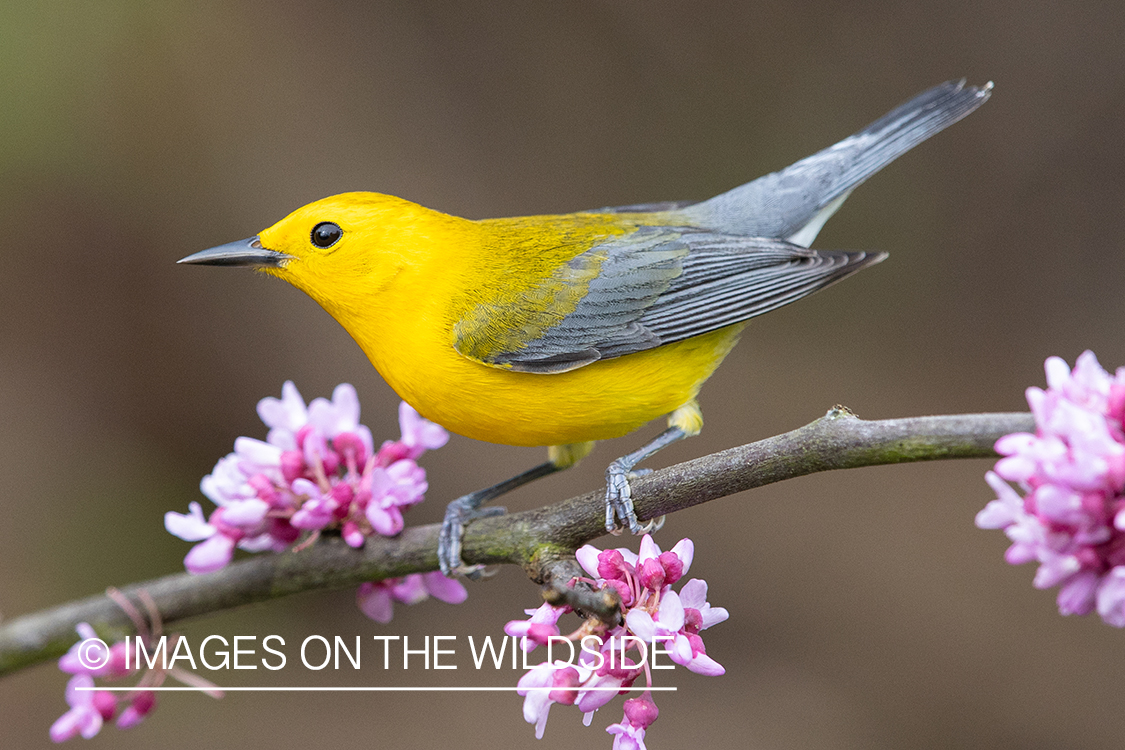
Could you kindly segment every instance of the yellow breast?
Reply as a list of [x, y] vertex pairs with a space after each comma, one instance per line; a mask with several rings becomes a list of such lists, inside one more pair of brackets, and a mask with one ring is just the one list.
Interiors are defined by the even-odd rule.
[[489, 367], [466, 359], [453, 349], [450, 339], [425, 340], [409, 334], [398, 345], [411, 347], [412, 356], [397, 356], [392, 343], [401, 333], [387, 330], [371, 338], [358, 331], [350, 331], [381, 374], [398, 394], [426, 417], [459, 434], [484, 441], [514, 445], [556, 445], [620, 437], [694, 399], [700, 387], [735, 344], [744, 323], [712, 333], [646, 351], [594, 363], [568, 372], [553, 374], [532, 374]]

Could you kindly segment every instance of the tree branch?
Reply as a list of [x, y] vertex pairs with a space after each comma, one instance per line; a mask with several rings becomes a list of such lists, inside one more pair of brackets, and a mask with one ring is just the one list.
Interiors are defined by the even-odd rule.
[[[632, 482], [634, 502], [639, 519], [653, 518], [751, 488], [826, 470], [939, 459], [991, 457], [995, 441], [1004, 434], [1035, 431], [1031, 415], [1015, 413], [926, 417], [864, 422], [839, 406], [824, 417], [795, 431], [662, 469]], [[363, 550], [351, 549], [337, 537], [328, 537], [297, 554], [257, 555], [205, 576], [178, 574], [124, 587], [121, 591], [135, 601], [141, 589], [154, 599], [165, 623], [310, 590], [346, 587], [363, 582], [437, 569], [437, 525], [407, 528], [396, 538], [369, 538]], [[479, 520], [466, 529], [462, 557], [467, 563], [520, 565], [558, 601], [568, 601], [590, 612], [613, 606], [611, 601], [566, 589], [574, 570], [573, 551], [605, 533], [602, 489], [534, 510]], [[74, 626], [88, 621], [108, 642], [132, 633], [132, 624], [120, 607], [104, 595], [97, 595], [11, 620], [0, 627], [0, 675], [63, 654], [76, 640]]]

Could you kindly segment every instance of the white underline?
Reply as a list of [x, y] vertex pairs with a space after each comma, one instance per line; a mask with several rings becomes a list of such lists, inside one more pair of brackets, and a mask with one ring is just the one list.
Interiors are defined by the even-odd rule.
[[122, 692], [146, 691], [189, 692], [351, 692], [513, 692], [519, 690], [535, 691], [572, 690], [587, 692], [600, 691], [676, 691], [677, 687], [650, 687], [636, 686], [628, 688], [607, 686], [562, 688], [546, 686], [542, 687], [521, 688], [517, 686], [492, 687], [488, 686], [476, 687], [411, 686], [405, 687], [377, 686], [255, 686], [221, 687], [170, 686], [148, 687], [139, 686], [129, 687], [80, 687], [73, 688], [77, 691], [99, 691]]

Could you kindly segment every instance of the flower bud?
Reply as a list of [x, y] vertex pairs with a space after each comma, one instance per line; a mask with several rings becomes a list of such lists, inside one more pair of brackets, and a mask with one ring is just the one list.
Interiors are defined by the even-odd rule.
[[670, 551], [661, 553], [658, 559], [664, 568], [665, 574], [664, 584], [668, 585], [675, 584], [683, 575], [684, 566], [683, 562], [678, 555]]
[[659, 710], [652, 700], [646, 696], [638, 698], [629, 699], [624, 702], [624, 713], [631, 725], [642, 728], [646, 728], [656, 721], [659, 715]]
[[598, 575], [607, 580], [613, 580], [622, 578], [626, 569], [624, 558], [621, 553], [616, 550], [609, 549], [603, 551], [598, 554]]
[[665, 572], [664, 567], [658, 560], [649, 558], [642, 562], [638, 571], [638, 577], [642, 586], [657, 593], [663, 587], [665, 580]]

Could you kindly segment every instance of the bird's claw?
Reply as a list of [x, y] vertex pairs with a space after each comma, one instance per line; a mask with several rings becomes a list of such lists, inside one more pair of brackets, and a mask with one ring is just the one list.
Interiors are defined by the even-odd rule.
[[439, 565], [442, 573], [448, 577], [462, 575], [474, 579], [482, 577], [483, 565], [466, 565], [461, 559], [462, 543], [465, 527], [473, 521], [482, 518], [503, 515], [507, 510], [502, 507], [477, 508], [472, 496], [467, 495], [452, 501], [447, 507], [439, 534], [438, 555]]
[[[611, 463], [606, 472], [606, 528], [610, 533], [617, 531], [620, 526], [626, 528], [634, 535], [644, 532], [635, 514], [629, 479], [644, 475], [638, 472], [633, 472], [627, 464], [619, 460]], [[649, 473], [646, 469], [642, 473]]]

